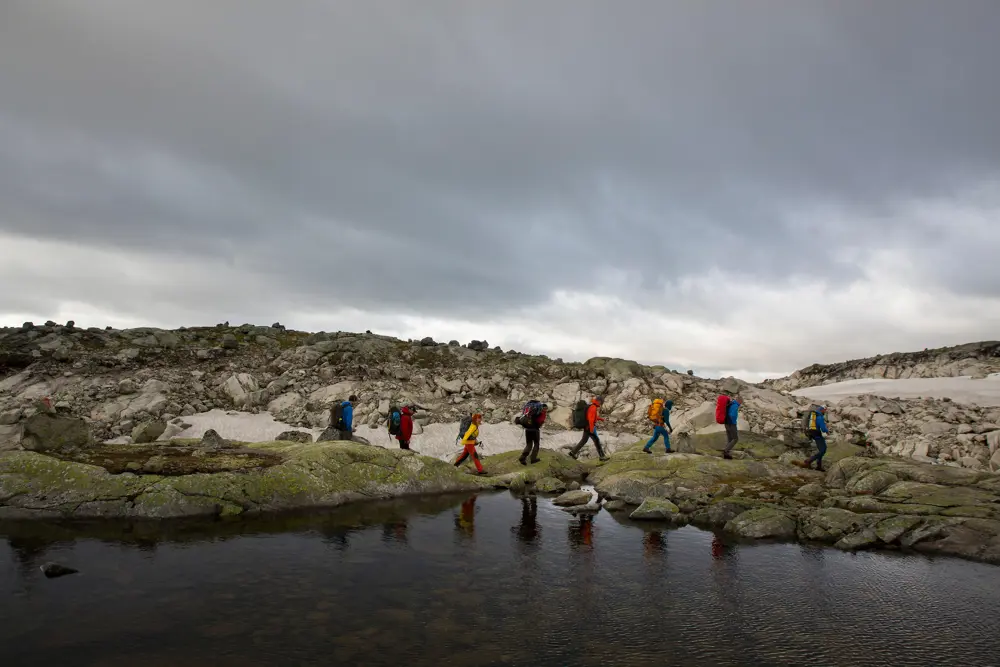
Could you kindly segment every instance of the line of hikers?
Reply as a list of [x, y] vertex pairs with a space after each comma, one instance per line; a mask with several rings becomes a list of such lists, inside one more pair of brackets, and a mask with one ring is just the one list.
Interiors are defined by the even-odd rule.
[[[572, 412], [571, 424], [573, 429], [583, 431], [580, 441], [569, 450], [569, 455], [576, 460], [587, 442], [592, 440], [601, 462], [608, 459], [598, 434], [597, 424], [605, 420], [599, 415], [605, 399], [599, 395], [587, 402], [579, 399]], [[539, 463], [540, 434], [548, 413], [548, 405], [533, 398], [525, 404], [514, 422], [524, 428], [525, 446], [518, 460], [523, 465]], [[716, 399], [715, 422], [724, 425], [727, 439], [722, 455], [723, 459], [732, 459], [732, 451], [739, 440], [738, 419], [743, 400], [740, 394], [722, 393]], [[828, 447], [824, 437], [829, 431], [825, 418], [826, 406], [814, 405], [804, 413], [802, 426], [805, 434], [817, 446], [817, 453], [798, 465], [810, 469], [815, 462], [817, 471], [824, 471], [822, 460]], [[480, 429], [483, 414], [476, 412], [461, 420], [456, 443], [463, 447], [454, 463], [458, 467], [470, 457], [479, 475], [485, 474], [476, 446], [481, 446]], [[659, 439], [663, 439], [665, 454], [674, 453], [669, 440], [674, 429], [669, 420], [674, 401], [655, 398], [647, 410], [647, 418], [652, 426], [652, 435], [643, 448], [644, 453], [651, 454], [651, 448]], [[400, 406], [390, 406], [387, 420], [389, 435], [398, 441], [400, 449], [409, 450], [413, 431], [413, 416], [423, 407], [414, 404]], [[341, 439], [349, 440], [353, 438], [353, 405], [358, 399], [356, 395], [351, 395], [348, 400], [335, 405], [331, 411], [331, 427], [340, 430]]]

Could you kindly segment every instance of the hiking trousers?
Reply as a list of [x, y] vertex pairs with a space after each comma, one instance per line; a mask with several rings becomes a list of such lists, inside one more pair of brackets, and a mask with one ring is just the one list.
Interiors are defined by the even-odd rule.
[[577, 455], [589, 440], [592, 440], [598, 453], [599, 457], [604, 457], [605, 455], [602, 445], [596, 431], [591, 431], [584, 429], [582, 438], [578, 444], [571, 450], [571, 454]]
[[410, 442], [411, 441], [407, 440], [398, 439], [399, 444], [399, 448], [403, 450], [409, 450], [410, 448]]
[[727, 436], [727, 442], [724, 452], [729, 453], [737, 443], [739, 439], [738, 429], [736, 424], [726, 423], [725, 428]]
[[522, 461], [526, 460], [530, 453], [532, 462], [537, 461], [540, 447], [540, 429], [525, 429], [525, 446], [521, 454], [520, 459]]
[[469, 444], [464, 445], [464, 451], [459, 456], [454, 465], [457, 467], [461, 465], [465, 460], [471, 456], [474, 464], [478, 472], [482, 472], [483, 468], [477, 453], [475, 444]]
[[818, 468], [822, 468], [822, 459], [827, 450], [827, 444], [821, 432], [814, 432], [809, 435], [816, 445], [818, 450], [818, 453], [808, 459], [806, 463], [810, 464], [815, 461]]
[[662, 435], [666, 449], [670, 451], [670, 446], [669, 433], [667, 429], [664, 425], [656, 425], [654, 428], [653, 435], [650, 440], [646, 444], [644, 449], [649, 450]]

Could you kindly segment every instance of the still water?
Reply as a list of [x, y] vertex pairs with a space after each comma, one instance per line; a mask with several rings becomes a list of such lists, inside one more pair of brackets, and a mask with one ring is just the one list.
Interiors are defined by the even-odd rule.
[[[1000, 568], [956, 560], [869, 553], [847, 554], [824, 548], [786, 544], [725, 544], [709, 532], [630, 522], [603, 512], [591, 520], [572, 517], [543, 499], [488, 494], [360, 506], [321, 514], [209, 523], [55, 525], [32, 524], [0, 525], [0, 665], [174, 666], [283, 665], [720, 665], [1000, 665]], [[47, 560], [78, 568], [81, 573], [47, 580], [38, 569]]]

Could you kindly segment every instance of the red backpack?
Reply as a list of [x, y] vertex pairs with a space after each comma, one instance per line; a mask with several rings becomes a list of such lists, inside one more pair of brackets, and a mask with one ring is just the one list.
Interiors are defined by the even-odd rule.
[[721, 424], [726, 423], [726, 417], [731, 398], [726, 395], [718, 395], [716, 403], [716, 409], [715, 413], [716, 423]]

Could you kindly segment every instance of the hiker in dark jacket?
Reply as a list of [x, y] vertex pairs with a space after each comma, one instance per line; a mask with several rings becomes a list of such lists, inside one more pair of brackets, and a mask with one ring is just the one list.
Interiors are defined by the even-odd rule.
[[526, 425], [523, 420], [521, 424], [524, 429], [526, 444], [518, 461], [523, 465], [527, 465], [529, 453], [531, 457], [530, 462], [533, 464], [539, 462], [540, 432], [547, 415], [547, 404], [542, 403], [538, 413], [532, 423]]
[[723, 454], [723, 458], [728, 459], [732, 458], [731, 453], [732, 449], [737, 443], [739, 439], [738, 424], [738, 415], [742, 402], [742, 397], [738, 394], [732, 397], [726, 410], [725, 427], [727, 438], [727, 443]]
[[803, 462], [803, 467], [810, 468], [815, 461], [817, 471], [824, 471], [822, 463], [822, 459], [826, 452], [827, 448], [826, 439], [822, 436], [829, 433], [825, 418], [826, 408], [823, 406], [817, 406], [810, 412], [807, 429], [807, 434], [815, 443], [817, 447], [818, 453]]
[[586, 414], [587, 424], [584, 429], [582, 437], [579, 443], [569, 451], [569, 455], [576, 460], [580, 451], [589, 440], [593, 440], [596, 449], [600, 460], [604, 462], [608, 458], [605, 454], [596, 429], [597, 422], [605, 420], [599, 414], [599, 410], [603, 402], [603, 397], [600, 396], [593, 398]]
[[409, 450], [413, 429], [413, 411], [410, 406], [405, 406], [401, 409], [400, 424], [400, 430], [396, 437], [399, 442], [400, 449]]

